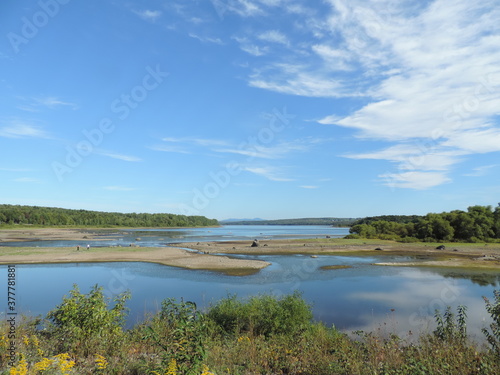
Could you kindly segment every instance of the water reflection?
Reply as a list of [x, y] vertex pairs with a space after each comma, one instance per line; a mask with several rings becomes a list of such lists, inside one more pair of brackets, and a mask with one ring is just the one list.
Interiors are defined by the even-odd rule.
[[194, 242], [217, 241], [263, 239], [281, 239], [329, 237], [343, 237], [349, 233], [349, 228], [337, 228], [326, 226], [281, 226], [257, 225], [247, 226], [230, 225], [214, 228], [185, 228], [163, 229], [137, 229], [115, 230], [106, 229], [81, 232], [84, 234], [91, 234], [97, 238], [93, 239], [63, 240], [44, 240], [37, 238], [29, 241], [1, 242], [0, 246], [47, 247], [70, 247], [89, 244], [93, 247], [106, 246], [127, 246], [133, 244], [150, 247], [164, 246], [174, 242]]
[[[129, 326], [139, 321], [148, 313], [156, 311], [162, 300], [170, 297], [195, 301], [200, 307], [207, 307], [211, 303], [230, 294], [236, 294], [241, 297], [263, 293], [271, 293], [279, 296], [299, 289], [307, 301], [312, 304], [315, 318], [329, 324], [333, 324], [343, 331], [361, 330], [370, 331], [381, 328], [405, 336], [408, 331], [418, 332], [433, 329], [433, 316], [436, 309], [444, 310], [449, 304], [455, 310], [458, 305], [468, 305], [468, 330], [481, 339], [480, 329], [490, 322], [481, 296], [492, 297], [494, 288], [498, 282], [498, 276], [481, 273], [465, 273], [404, 267], [384, 267], [371, 265], [383, 259], [378, 257], [358, 257], [320, 256], [313, 258], [306, 256], [257, 256], [253, 258], [269, 261], [273, 265], [254, 275], [237, 277], [206, 271], [194, 271], [148, 263], [61, 264], [55, 265], [17, 265], [17, 303], [20, 310], [33, 315], [44, 314], [61, 302], [61, 297], [69, 292], [75, 282], [84, 293], [94, 284], [102, 285], [110, 297], [126, 290], [131, 290]], [[353, 266], [347, 269], [321, 270], [321, 266], [334, 264]], [[0, 279], [7, 279], [7, 270], [5, 266], [0, 269]], [[5, 290], [0, 288], [0, 299], [6, 301]]]

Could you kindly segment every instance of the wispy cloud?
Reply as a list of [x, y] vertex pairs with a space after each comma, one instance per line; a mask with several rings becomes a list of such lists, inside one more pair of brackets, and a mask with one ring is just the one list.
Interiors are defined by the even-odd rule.
[[22, 178], [17, 178], [13, 180], [14, 182], [27, 183], [38, 183], [42, 182], [40, 180], [36, 178], [26, 177], [20, 177]]
[[196, 39], [203, 43], [210, 43], [215, 44], [222, 45], [224, 44], [222, 40], [219, 38], [214, 38], [203, 36], [193, 33], [188, 33], [189, 37]]
[[304, 139], [304, 140], [285, 142], [279, 142], [272, 146], [250, 145], [245, 144], [238, 148], [217, 148], [212, 150], [216, 152], [236, 154], [252, 158], [271, 159], [278, 159], [283, 158], [287, 155], [294, 152], [302, 152], [308, 150], [316, 141], [313, 139]]
[[151, 10], [148, 9], [144, 10], [139, 10], [141, 11], [134, 10], [133, 12], [143, 19], [147, 21], [154, 22], [159, 18], [161, 17], [162, 13], [162, 11], [158, 10]]
[[40, 127], [22, 122], [16, 121], [11, 121], [10, 124], [2, 127], [0, 127], [0, 137], [11, 138], [50, 138], [48, 133]]
[[[234, 38], [242, 50], [255, 56], [265, 56], [257, 65], [253, 65], [247, 81], [250, 86], [279, 93], [308, 97], [341, 98], [360, 98], [360, 106], [344, 115], [337, 113], [318, 119], [319, 123], [348, 128], [360, 140], [392, 142], [391, 147], [371, 152], [345, 156], [355, 159], [373, 159], [386, 160], [396, 167], [398, 171], [378, 176], [384, 179], [389, 176], [397, 187], [422, 189], [450, 182], [452, 168], [469, 155], [500, 151], [500, 130], [495, 122], [500, 104], [500, 51], [496, 35], [500, 33], [500, 10], [495, 1], [471, 2], [467, 0], [435, 0], [423, 2], [383, 0], [372, 2], [357, 0], [327, 0], [325, 12], [310, 12], [299, 3], [274, 0], [234, 1], [225, 2], [227, 10], [243, 17], [277, 15], [269, 12], [275, 6], [288, 9], [283, 14], [291, 13], [292, 9], [304, 16], [302, 20], [296, 20], [295, 31], [309, 32], [314, 37], [297, 39], [297, 34], [289, 29], [252, 31]], [[294, 45], [294, 49], [277, 56], [273, 56], [269, 44]], [[257, 151], [226, 148], [221, 151], [259, 157]], [[263, 149], [260, 158], [274, 157]]]
[[282, 171], [275, 167], [243, 167], [242, 170], [261, 176], [273, 181], [283, 182], [294, 181], [294, 179], [287, 177]]
[[168, 152], [186, 154], [190, 154], [191, 152], [187, 150], [180, 146], [174, 145], [157, 145], [149, 147], [151, 150], [163, 152]]
[[142, 161], [142, 159], [134, 156], [127, 155], [109, 152], [103, 151], [97, 151], [98, 154], [115, 159], [116, 159], [128, 162], [138, 162]]
[[320, 187], [313, 185], [302, 185], [298, 187], [301, 187], [299, 188], [308, 189], [316, 189]]
[[49, 108], [64, 107], [69, 107], [74, 110], [78, 109], [78, 105], [75, 104], [75, 103], [64, 101], [56, 97], [36, 97], [38, 98], [34, 98], [34, 102], [40, 106], [44, 106]]
[[269, 52], [269, 47], [265, 46], [260, 46], [254, 43], [246, 37], [233, 37], [234, 40], [238, 43], [241, 50], [249, 54], [257, 57], [265, 55]]
[[410, 171], [411, 172], [392, 173], [388, 173], [380, 175], [381, 181], [383, 184], [391, 188], [408, 188], [418, 190], [425, 190], [451, 181], [449, 177], [447, 177], [446, 173], [436, 172], [432, 172]]
[[258, 39], [264, 41], [286, 45], [289, 45], [289, 41], [285, 34], [284, 34], [277, 30], [269, 30], [258, 35]]
[[37, 112], [44, 108], [49, 109], [55, 109], [63, 107], [66, 107], [72, 110], [76, 110], [80, 107], [75, 103], [66, 101], [54, 96], [42, 96], [38, 97], [20, 97], [18, 98], [24, 102], [17, 107], [20, 109], [27, 112]]
[[464, 176], [473, 177], [477, 177], [484, 176], [490, 173], [491, 170], [498, 167], [500, 165], [494, 164], [496, 165], [488, 165], [477, 167], [473, 169], [473, 172], [464, 174]]

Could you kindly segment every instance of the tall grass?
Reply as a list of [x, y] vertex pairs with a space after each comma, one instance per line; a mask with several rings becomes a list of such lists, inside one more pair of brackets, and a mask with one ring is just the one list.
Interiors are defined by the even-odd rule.
[[192, 302], [169, 300], [163, 301], [161, 310], [127, 331], [123, 327], [125, 312], [124, 303], [129, 294], [123, 294], [111, 301], [105, 298], [97, 285], [87, 294], [81, 294], [76, 287], [44, 319], [25, 318], [17, 327], [15, 344], [18, 355], [15, 367], [8, 367], [7, 362], [10, 341], [6, 321], [0, 325], [0, 374], [38, 374], [57, 375], [66, 374], [163, 375], [167, 374], [192, 375], [226, 374], [237, 375], [276, 374], [318, 375], [327, 374], [500, 374], [499, 331], [500, 293], [496, 292], [494, 302], [487, 301], [487, 309], [493, 317], [493, 324], [485, 333], [490, 346], [478, 346], [466, 336], [466, 308], [459, 307], [457, 317], [448, 309], [444, 312], [436, 312], [437, 329], [431, 334], [424, 334], [409, 343], [394, 335], [382, 337], [375, 332], [360, 332], [356, 341], [334, 328], [312, 320], [311, 308], [298, 293], [281, 297], [261, 295], [242, 300], [233, 295], [220, 300], [202, 312]]

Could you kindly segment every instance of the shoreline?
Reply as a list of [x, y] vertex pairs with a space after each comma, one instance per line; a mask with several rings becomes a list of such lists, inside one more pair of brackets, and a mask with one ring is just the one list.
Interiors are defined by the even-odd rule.
[[[125, 261], [150, 262], [189, 269], [216, 271], [234, 275], [252, 274], [268, 266], [269, 262], [258, 260], [232, 258], [230, 254], [259, 255], [287, 255], [300, 254], [313, 256], [326, 255], [353, 256], [382, 256], [386, 255], [412, 257], [416, 261], [394, 262], [379, 262], [373, 264], [380, 266], [437, 267], [485, 269], [500, 269], [500, 243], [447, 243], [443, 244], [429, 243], [401, 243], [381, 240], [333, 238], [260, 240], [258, 247], [252, 247], [252, 241], [188, 242], [171, 243], [166, 247], [96, 247], [86, 250], [83, 245], [88, 240], [97, 241], [102, 233], [96, 233], [96, 228], [22, 228], [18, 229], [0, 229], [0, 243], [7, 242], [49, 240], [82, 240], [81, 250], [71, 247], [16, 247], [0, 246], [0, 264], [70, 263], [77, 262], [114, 262]], [[445, 250], [435, 249], [440, 245], [445, 245]], [[116, 229], [103, 229], [109, 234]]]

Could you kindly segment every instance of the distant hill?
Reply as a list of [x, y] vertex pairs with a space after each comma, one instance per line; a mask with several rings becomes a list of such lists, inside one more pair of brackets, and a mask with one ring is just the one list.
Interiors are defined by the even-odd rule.
[[338, 218], [328, 217], [326, 218], [308, 218], [286, 219], [269, 220], [255, 219], [248, 220], [246, 219], [237, 220], [233, 219], [225, 220], [220, 221], [220, 224], [233, 225], [329, 225], [339, 227], [345, 227], [350, 226], [357, 220], [360, 218]]
[[259, 221], [263, 221], [266, 219], [256, 218], [251, 219], [249, 218], [231, 218], [227, 219], [218, 221], [221, 223], [227, 223], [232, 222], [230, 223], [237, 222], [250, 222]]

